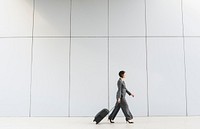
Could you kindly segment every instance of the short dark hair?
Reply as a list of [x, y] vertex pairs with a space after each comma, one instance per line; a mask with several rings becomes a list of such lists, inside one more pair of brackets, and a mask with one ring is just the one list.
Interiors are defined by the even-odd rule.
[[121, 76], [122, 78], [125, 73], [125, 71], [120, 71], [119, 74], [120, 78]]

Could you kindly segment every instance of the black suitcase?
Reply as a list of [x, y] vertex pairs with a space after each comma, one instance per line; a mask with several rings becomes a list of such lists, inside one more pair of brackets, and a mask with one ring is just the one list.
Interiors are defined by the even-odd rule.
[[97, 125], [105, 116], [109, 114], [109, 110], [105, 108], [103, 109], [98, 113], [97, 114], [94, 119], [93, 122], [96, 122]]

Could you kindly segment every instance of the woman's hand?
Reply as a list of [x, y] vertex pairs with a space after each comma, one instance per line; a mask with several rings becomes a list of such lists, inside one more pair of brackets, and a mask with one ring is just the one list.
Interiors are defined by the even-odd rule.
[[131, 94], [132, 97], [134, 97], [134, 94]]
[[121, 100], [119, 97], [117, 101], [119, 104]]

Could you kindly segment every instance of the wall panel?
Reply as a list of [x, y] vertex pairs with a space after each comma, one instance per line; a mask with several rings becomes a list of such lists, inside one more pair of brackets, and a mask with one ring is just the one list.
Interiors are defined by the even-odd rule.
[[36, 38], [35, 40], [34, 38], [33, 61], [33, 65], [32, 88], [32, 95], [31, 108], [32, 116], [68, 116], [68, 106], [69, 100], [68, 102], [69, 90], [69, 39], [62, 38], [56, 39], [40, 38]]
[[182, 19], [181, 4], [181, 0], [146, 0], [147, 2], [147, 35], [150, 36], [182, 36]]
[[200, 36], [200, 20], [199, 16], [200, 12], [199, 5], [200, 7], [200, 1], [196, 0], [183, 0], [183, 10], [184, 26], [185, 36]]
[[69, 36], [70, 34], [70, 0], [35, 0], [35, 9], [34, 28], [34, 36]]
[[72, 39], [71, 68], [71, 77], [70, 100], [70, 116], [94, 116], [97, 112], [103, 108], [108, 107], [108, 56], [107, 39], [101, 38], [84, 38], [86, 39], [79, 38], [75, 38], [77, 39]]
[[110, 20], [109, 27], [110, 27], [109, 31], [111, 36], [144, 36], [145, 34], [145, 5], [143, 0], [110, 0], [109, 3], [110, 3], [109, 6], [109, 22]]
[[32, 32], [33, 18], [33, 0], [0, 0], [0, 18], [1, 16], [0, 25], [0, 36], [12, 37], [15, 36], [31, 36]]
[[200, 47], [200, 38], [186, 38], [186, 59], [187, 77], [187, 84], [188, 102], [188, 115], [200, 115], [200, 110], [199, 112], [200, 104], [199, 99], [200, 95], [199, 86], [200, 82], [199, 79], [200, 67], [199, 69], [200, 64], [199, 59], [200, 61], [200, 53], [199, 55]]
[[148, 41], [148, 62], [149, 92], [149, 105], [150, 115], [152, 116], [173, 115], [186, 115], [186, 98], [185, 93], [184, 62], [183, 43], [182, 38], [149, 38]]
[[26, 38], [22, 39], [21, 38], [15, 39], [11, 39], [5, 38], [7, 39], [0, 39], [0, 61], [1, 59], [0, 68], [0, 99], [0, 116], [27, 116], [29, 115], [30, 93], [30, 89], [31, 61], [31, 39]]
[[106, 36], [108, 32], [108, 0], [73, 0], [72, 5], [72, 35], [75, 36]]

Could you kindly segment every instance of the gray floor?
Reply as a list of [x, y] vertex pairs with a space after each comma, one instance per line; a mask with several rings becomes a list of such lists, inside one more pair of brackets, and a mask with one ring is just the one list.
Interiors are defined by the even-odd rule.
[[124, 119], [123, 117], [117, 117], [114, 124], [110, 124], [107, 120], [107, 118], [104, 119], [100, 124], [96, 125], [96, 124], [92, 122], [94, 118], [90, 117], [69, 117], [71, 118], [65, 117], [29, 117], [31, 118], [25, 117], [0, 117], [0, 129], [126, 129], [177, 129], [199, 129], [200, 127], [200, 117], [138, 117], [134, 118], [134, 124], [127, 124]]

